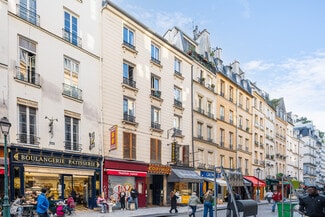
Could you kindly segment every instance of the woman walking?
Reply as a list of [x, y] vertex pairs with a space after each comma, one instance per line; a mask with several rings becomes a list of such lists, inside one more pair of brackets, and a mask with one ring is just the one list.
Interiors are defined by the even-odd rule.
[[209, 212], [209, 217], [213, 217], [213, 208], [212, 203], [214, 200], [212, 193], [212, 192], [213, 191], [209, 190], [205, 193], [204, 198], [204, 210], [203, 217], [207, 217], [207, 213]]
[[198, 202], [199, 204], [200, 202], [200, 201], [196, 194], [196, 192], [193, 192], [190, 198], [189, 197], [189, 201], [188, 204], [192, 211], [191, 212], [189, 215], [189, 217], [193, 216], [194, 217], [195, 217], [196, 210]]
[[175, 210], [175, 213], [178, 213], [177, 206], [177, 202], [178, 196], [173, 192], [175, 191], [171, 191], [170, 194], [171, 203], [171, 207], [169, 212], [172, 213], [172, 210]]

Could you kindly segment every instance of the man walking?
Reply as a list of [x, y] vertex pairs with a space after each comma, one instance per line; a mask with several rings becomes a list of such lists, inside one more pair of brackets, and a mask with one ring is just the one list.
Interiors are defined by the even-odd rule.
[[45, 189], [47, 188], [42, 188], [41, 193], [38, 197], [37, 202], [37, 207], [36, 212], [37, 210], [38, 217], [47, 217], [48, 215], [47, 210], [48, 212], [49, 207], [49, 203], [48, 199], [47, 199], [45, 194], [47, 190]]
[[309, 217], [325, 217], [324, 208], [325, 210], [325, 197], [320, 195], [319, 194], [315, 186], [309, 186], [307, 189], [307, 191], [308, 195], [299, 199], [299, 211], [300, 213]]

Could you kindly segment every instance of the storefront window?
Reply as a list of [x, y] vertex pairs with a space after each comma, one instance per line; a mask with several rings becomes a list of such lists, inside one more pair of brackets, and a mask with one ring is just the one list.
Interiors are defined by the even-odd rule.
[[21, 184], [20, 175], [20, 167], [14, 167], [14, 196], [16, 197], [20, 195], [21, 194], [20, 192], [21, 186], [20, 182]]
[[48, 190], [48, 197], [52, 196], [55, 200], [59, 199], [59, 188], [61, 187], [59, 184], [59, 175], [57, 174], [33, 173], [35, 172], [25, 172], [24, 179], [25, 183], [25, 196], [28, 201], [30, 198], [31, 193], [34, 191], [38, 194], [40, 194], [42, 188], [47, 188]]
[[[130, 192], [131, 188], [135, 185], [135, 177], [121, 176], [109, 176], [109, 193], [108, 191], [109, 197], [113, 195], [117, 202], [119, 199], [119, 194], [123, 188], [125, 192]], [[140, 191], [138, 192], [143, 191], [141, 187]]]

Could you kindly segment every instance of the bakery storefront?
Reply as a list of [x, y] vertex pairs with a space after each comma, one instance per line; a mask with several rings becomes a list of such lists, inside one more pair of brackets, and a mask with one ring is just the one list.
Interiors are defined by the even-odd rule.
[[99, 156], [60, 152], [54, 151], [34, 149], [17, 146], [10, 146], [10, 190], [10, 195], [12, 199], [19, 195], [24, 194], [27, 200], [34, 190], [38, 195], [43, 187], [48, 188], [47, 197], [53, 197], [54, 200], [65, 199], [74, 191], [77, 204], [90, 208], [96, 207], [96, 196], [100, 191], [100, 178], [102, 158]]

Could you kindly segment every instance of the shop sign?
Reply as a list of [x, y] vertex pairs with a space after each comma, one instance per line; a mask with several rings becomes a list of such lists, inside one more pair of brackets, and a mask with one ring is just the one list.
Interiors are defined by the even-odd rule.
[[120, 170], [107, 170], [107, 175], [125, 176], [133, 176], [142, 177], [146, 177], [147, 172], [136, 171]]
[[148, 171], [148, 173], [155, 174], [170, 174], [171, 172], [171, 168], [170, 166], [155, 164], [149, 164]]
[[114, 126], [110, 128], [110, 150], [114, 150], [117, 149], [118, 141], [118, 129], [117, 125], [114, 125]]
[[72, 158], [52, 156], [47, 156], [24, 153], [15, 153], [13, 159], [17, 162], [23, 162], [32, 163], [43, 164], [59, 166], [70, 166], [79, 167], [96, 168], [100, 168], [100, 162], [98, 161], [91, 160], [87, 160], [76, 158]]

